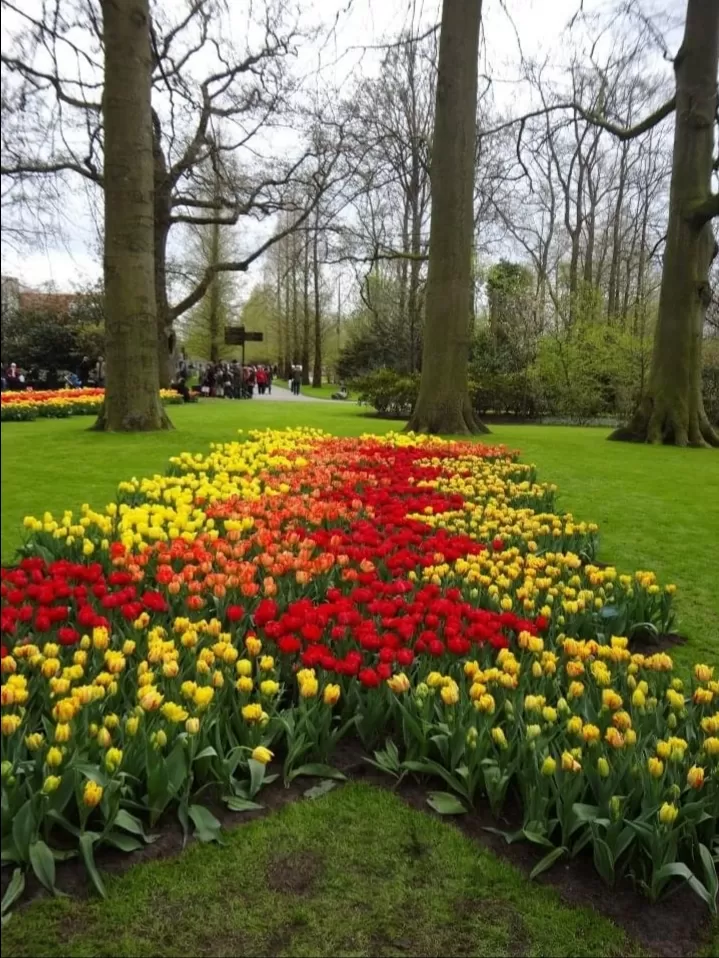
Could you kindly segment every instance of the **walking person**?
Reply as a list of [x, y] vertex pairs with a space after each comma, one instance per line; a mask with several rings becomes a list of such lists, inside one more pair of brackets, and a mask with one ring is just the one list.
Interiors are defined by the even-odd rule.
[[301, 371], [300, 367], [294, 367], [292, 377], [293, 395], [300, 396], [301, 376]]
[[257, 368], [256, 378], [259, 395], [264, 395], [267, 383], [267, 374], [263, 366]]

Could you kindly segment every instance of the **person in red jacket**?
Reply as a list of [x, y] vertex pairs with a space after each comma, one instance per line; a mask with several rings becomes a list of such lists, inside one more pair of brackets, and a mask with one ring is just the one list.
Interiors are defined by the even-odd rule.
[[267, 385], [267, 374], [265, 368], [260, 366], [257, 370], [256, 377], [257, 386], [259, 395], [264, 395]]

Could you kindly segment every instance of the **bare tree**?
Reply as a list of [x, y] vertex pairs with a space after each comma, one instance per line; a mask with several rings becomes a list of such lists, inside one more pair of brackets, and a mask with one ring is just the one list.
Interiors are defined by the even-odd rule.
[[[152, 8], [152, 125], [154, 153], [156, 336], [161, 383], [170, 382], [174, 322], [205, 295], [216, 271], [245, 271], [279, 238], [276, 232], [245, 249], [239, 259], [216, 264], [173, 304], [168, 289], [168, 253], [173, 228], [213, 224], [225, 226], [267, 218], [287, 209], [291, 215], [288, 232], [308, 218], [334, 167], [336, 146], [343, 138], [331, 116], [327, 118], [327, 134], [322, 141], [298, 145], [281, 161], [262, 150], [262, 133], [287, 111], [294, 84], [284, 65], [301, 37], [296, 22], [289, 19], [283, 0], [265, 0], [261, 7], [248, 6], [246, 46], [239, 48], [218, 0], [185, 0], [171, 7], [155, 2]], [[3, 77], [32, 108], [17, 118], [12, 139], [4, 138], [2, 172], [19, 189], [30, 180], [75, 174], [102, 189], [103, 124], [102, 119], [102, 43], [96, 0], [45, 0], [40, 17], [34, 17], [11, 0], [1, 1], [24, 24], [9, 52], [2, 53]], [[221, 191], [208, 198], [202, 172], [210, 158], [220, 175]], [[292, 125], [301, 129], [302, 116], [293, 114]], [[298, 208], [296, 196], [307, 198], [307, 206]], [[217, 136], [217, 127], [224, 131], [221, 144]]]

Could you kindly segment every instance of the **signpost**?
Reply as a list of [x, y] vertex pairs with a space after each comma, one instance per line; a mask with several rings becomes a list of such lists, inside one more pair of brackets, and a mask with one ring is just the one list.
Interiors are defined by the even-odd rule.
[[238, 326], [229, 326], [225, 328], [225, 345], [240, 345], [242, 348], [242, 366], [244, 371], [245, 361], [245, 344], [248, 342], [262, 342], [264, 337], [262, 332], [252, 331], [247, 331], [243, 325]]

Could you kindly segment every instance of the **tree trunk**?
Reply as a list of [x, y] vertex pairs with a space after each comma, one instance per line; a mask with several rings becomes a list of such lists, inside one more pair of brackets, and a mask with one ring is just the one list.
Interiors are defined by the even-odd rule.
[[312, 385], [319, 388], [322, 384], [322, 340], [321, 317], [320, 290], [319, 245], [319, 205], [316, 212], [313, 236], [313, 278], [314, 300], [314, 361]]
[[300, 353], [299, 322], [298, 297], [297, 268], [298, 253], [296, 240], [297, 236], [296, 232], [292, 234], [292, 264], [291, 269], [292, 293], [292, 366], [298, 365]]
[[408, 309], [409, 329], [409, 373], [414, 372], [418, 366], [418, 342], [422, 326], [419, 290], [421, 262], [419, 258], [421, 251], [421, 234], [420, 179], [419, 158], [417, 154], [417, 147], [414, 143], [411, 179], [411, 251], [414, 257], [411, 261], [409, 273]]
[[282, 261], [281, 257], [282, 247], [280, 244], [277, 249], [276, 301], [277, 326], [278, 334], [278, 351], [277, 355], [278, 365], [278, 370], [284, 371], [285, 363], [284, 328], [282, 287]]
[[171, 347], [172, 325], [170, 318], [170, 308], [167, 293], [166, 256], [172, 206], [171, 191], [166, 160], [162, 149], [160, 119], [153, 110], [152, 117], [153, 144], [154, 220], [154, 260], [157, 342], [159, 382], [162, 389], [170, 386], [173, 374], [173, 351]]
[[174, 335], [172, 331], [172, 323], [169, 318], [170, 308], [167, 295], [166, 274], [166, 257], [167, 241], [169, 230], [169, 222], [157, 216], [158, 203], [155, 203], [155, 244], [154, 261], [157, 345], [159, 382], [161, 388], [168, 388], [173, 378], [173, 371]]
[[443, 0], [440, 37], [433, 155], [431, 172], [432, 202], [428, 275], [427, 280], [422, 371], [418, 400], [407, 429], [431, 433], [464, 434], [489, 431], [476, 421], [468, 391], [469, 305], [473, 231], [474, 158], [475, 154], [479, 31], [481, 19], [482, 0]]
[[309, 299], [310, 277], [309, 235], [306, 229], [303, 256], [303, 318], [301, 359], [302, 367], [302, 384], [306, 386], [310, 385], [309, 368], [310, 346], [310, 333], [311, 329], [310, 318], [310, 304]]
[[626, 179], [626, 166], [628, 150], [628, 143], [623, 143], [622, 148], [617, 199], [613, 212], [612, 233], [612, 251], [610, 264], [609, 283], [607, 297], [607, 318], [610, 323], [616, 316], [618, 311], [619, 289], [619, 275], [621, 251], [621, 227]]
[[94, 429], [110, 431], [146, 431], [171, 427], [159, 399], [159, 387], [154, 262], [154, 201], [149, 0], [102, 0], [103, 30], [105, 53], [105, 81], [103, 98], [105, 215], [104, 270], [106, 314], [106, 392], [103, 407]]
[[684, 38], [674, 63], [676, 79], [676, 113], [668, 224], [656, 331], [647, 391], [629, 424], [615, 431], [610, 438], [680, 445], [719, 445], [719, 435], [706, 418], [701, 393], [701, 357], [703, 325], [710, 294], [709, 269], [717, 248], [709, 220], [716, 211], [716, 201], [712, 202], [711, 181], [715, 113], [717, 106], [716, 78], [719, 61], [719, 4], [714, 0], [689, 0]]
[[[220, 360], [223, 333], [220, 312], [220, 296], [219, 277], [216, 273], [211, 282], [209, 293], [209, 327], [210, 349], [210, 361], [217, 364]], [[219, 262], [220, 250], [220, 226], [217, 222], [211, 225], [210, 250], [210, 265], [214, 265]]]

